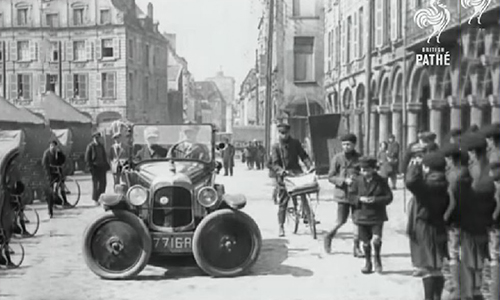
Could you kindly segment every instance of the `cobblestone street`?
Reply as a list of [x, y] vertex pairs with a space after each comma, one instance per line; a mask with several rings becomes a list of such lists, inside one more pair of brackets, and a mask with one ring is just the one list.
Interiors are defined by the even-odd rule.
[[235, 177], [219, 177], [220, 181], [226, 184], [226, 192], [247, 194], [248, 205], [245, 209], [259, 224], [264, 240], [260, 258], [248, 276], [225, 279], [215, 279], [202, 274], [192, 259], [172, 262], [161, 262], [161, 266], [148, 266], [135, 281], [107, 281], [99, 279], [85, 265], [81, 252], [82, 233], [92, 218], [102, 212], [102, 208], [94, 206], [89, 198], [90, 188], [90, 177], [81, 175], [76, 177], [82, 185], [83, 197], [77, 209], [57, 211], [54, 219], [49, 222], [46, 207], [37, 204], [42, 221], [40, 231], [34, 238], [21, 240], [26, 250], [26, 258], [21, 268], [16, 270], [0, 270], [0, 298], [16, 300], [103, 299], [226, 299], [341, 299], [348, 300], [423, 299], [420, 279], [412, 277], [407, 238], [404, 234], [405, 220], [402, 190], [398, 190], [389, 212], [390, 221], [386, 225], [383, 249], [384, 275], [362, 275], [360, 270], [364, 261], [352, 257], [352, 226], [349, 222], [333, 242], [333, 253], [327, 256], [322, 249], [323, 233], [333, 225], [336, 207], [331, 198], [332, 188], [326, 181], [322, 183], [321, 202], [318, 207], [319, 223], [319, 238], [314, 242], [305, 226], [300, 227], [298, 235], [289, 234], [284, 238], [277, 238], [276, 207], [270, 198], [272, 187], [266, 171], [247, 170], [239, 164], [235, 171]]

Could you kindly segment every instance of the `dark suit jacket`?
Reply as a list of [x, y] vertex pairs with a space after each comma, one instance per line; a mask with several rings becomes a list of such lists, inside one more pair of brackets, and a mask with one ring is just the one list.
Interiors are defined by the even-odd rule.
[[281, 175], [285, 171], [289, 171], [295, 173], [302, 173], [302, 169], [299, 163], [299, 159], [303, 161], [308, 168], [311, 164], [310, 158], [304, 149], [299, 141], [295, 139], [290, 137], [287, 141], [283, 142], [279, 142], [275, 143], [272, 147], [271, 154], [271, 160], [270, 167], [277, 175]]
[[334, 194], [334, 201], [345, 203], [349, 203], [347, 187], [345, 183], [345, 179], [350, 176], [356, 177], [359, 172], [359, 167], [358, 162], [361, 155], [359, 153], [355, 152], [347, 155], [343, 152], [335, 155], [331, 161], [328, 176], [328, 180], [335, 185]]
[[[352, 203], [354, 204], [355, 210], [353, 216], [353, 220], [355, 224], [366, 225], [379, 224], [388, 220], [386, 209], [386, 206], [392, 202], [393, 198], [392, 192], [386, 180], [375, 173], [374, 176], [369, 183], [363, 176], [358, 176], [350, 189], [350, 192], [353, 196]], [[358, 200], [363, 196], [368, 197], [374, 197], [374, 202], [370, 203], [365, 203]]]
[[194, 159], [208, 162], [210, 159], [210, 152], [207, 146], [203, 144], [197, 143], [187, 144], [189, 143], [180, 143], [176, 148], [177, 151], [174, 150], [173, 157], [180, 158], [190, 159]]
[[144, 160], [159, 159], [167, 158], [166, 157], [168, 153], [168, 150], [158, 145], [153, 145], [152, 148], [153, 152], [151, 153], [149, 147], [145, 146], [136, 154], [135, 159], [134, 159], [136, 163], [138, 163]]
[[227, 144], [225, 149], [222, 151], [222, 155], [223, 161], [226, 166], [234, 166], [234, 162], [235, 150], [234, 146], [230, 144]]
[[50, 152], [50, 149], [48, 149], [44, 152], [42, 160], [42, 164], [47, 176], [49, 176], [49, 177], [53, 174], [55, 175], [56, 171], [55, 166], [63, 166], [66, 160], [66, 157], [63, 152], [59, 150], [53, 153]]
[[[93, 142], [91, 142], [87, 147], [85, 157], [87, 165], [90, 171], [95, 170], [96, 168], [107, 171], [110, 170], [109, 162], [108, 161], [106, 152], [103, 145], [101, 144], [97, 144]], [[97, 151], [102, 151], [103, 155], [103, 161], [97, 161], [98, 156]]]

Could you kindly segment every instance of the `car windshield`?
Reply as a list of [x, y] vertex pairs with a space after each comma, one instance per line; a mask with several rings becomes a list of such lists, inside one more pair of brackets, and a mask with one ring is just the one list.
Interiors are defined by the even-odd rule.
[[147, 160], [161, 159], [168, 158], [189, 159], [206, 162], [212, 162], [212, 127], [209, 125], [134, 125], [133, 130], [134, 160], [137, 162]]

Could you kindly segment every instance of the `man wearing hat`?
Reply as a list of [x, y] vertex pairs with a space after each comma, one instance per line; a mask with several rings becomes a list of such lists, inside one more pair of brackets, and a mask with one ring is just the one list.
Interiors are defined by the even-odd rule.
[[377, 161], [374, 157], [363, 157], [359, 159], [360, 175], [354, 181], [350, 189], [354, 208], [353, 215], [353, 222], [359, 227], [359, 237], [363, 244], [363, 248], [365, 255], [365, 267], [360, 271], [364, 274], [371, 274], [373, 266], [371, 256], [373, 243], [375, 270], [378, 274], [382, 272], [381, 252], [383, 225], [388, 219], [386, 208], [393, 200], [393, 194], [386, 180], [376, 173]]
[[97, 203], [101, 194], [103, 194], [106, 190], [107, 181], [106, 174], [110, 167], [108, 161], [107, 155], [103, 144], [101, 132], [95, 132], [92, 136], [93, 140], [87, 147], [85, 156], [87, 165], [92, 177], [93, 187], [92, 199]]
[[454, 128], [450, 130], [450, 141], [449, 139], [450, 144], [459, 144], [460, 142], [460, 138], [462, 134], [462, 130], [458, 128]]
[[290, 125], [281, 123], [277, 126], [279, 137], [279, 141], [272, 146], [270, 167], [276, 176], [276, 179], [278, 187], [278, 197], [279, 207], [278, 212], [279, 236], [282, 237], [285, 235], [284, 228], [284, 224], [286, 215], [286, 211], [290, 198], [285, 188], [283, 180], [286, 175], [293, 174], [297, 174], [304, 173], [299, 163], [300, 158], [308, 170], [312, 167], [312, 163], [308, 155], [298, 140], [291, 137], [290, 134]]
[[388, 161], [391, 167], [391, 172], [388, 174], [392, 184], [392, 188], [395, 189], [397, 188], [397, 176], [399, 168], [399, 160], [400, 146], [398, 142], [397, 142], [394, 134], [390, 134], [388, 142], [387, 155]]
[[136, 154], [135, 159], [136, 162], [140, 162], [144, 160], [150, 160], [166, 158], [168, 150], [158, 145], [159, 137], [160, 136], [158, 128], [153, 126], [149, 126], [144, 129], [144, 138], [147, 145], [144, 147]]
[[190, 125], [183, 128], [183, 140], [177, 145], [172, 153], [173, 157], [179, 158], [194, 159], [204, 161], [210, 161], [210, 151], [207, 146], [197, 141], [197, 137], [199, 129], [197, 126]]
[[62, 205], [67, 206], [68, 204], [64, 194], [63, 195], [63, 199], [57, 199], [58, 196], [54, 193], [54, 185], [63, 179], [64, 174], [62, 172], [62, 168], [66, 160], [64, 153], [59, 148], [58, 142], [55, 140], [51, 140], [49, 146], [49, 147], [44, 153], [42, 159], [42, 165], [45, 171], [49, 184], [47, 191], [47, 201], [49, 217], [52, 218], [53, 216], [53, 207], [56, 200], [62, 201]]
[[[357, 138], [354, 134], [347, 134], [341, 137], [342, 147], [343, 151], [335, 155], [331, 161], [328, 176], [329, 181], [335, 185], [334, 194], [334, 199], [337, 203], [337, 218], [335, 226], [325, 237], [324, 242], [324, 248], [327, 253], [331, 253], [331, 242], [340, 228], [347, 222], [349, 215], [353, 208], [349, 198], [349, 194], [348, 190], [354, 180], [358, 176], [359, 170], [358, 162], [361, 155], [355, 150]], [[359, 240], [357, 227], [355, 226], [353, 251], [354, 257], [363, 257]]]
[[113, 175], [114, 181], [114, 185], [118, 185], [120, 182], [122, 168], [129, 157], [128, 147], [124, 146], [122, 142], [122, 136], [121, 132], [116, 132], [112, 137], [115, 143], [111, 146], [110, 153], [111, 171]]
[[444, 259], [447, 255], [446, 242], [447, 238], [446, 225], [443, 217], [449, 204], [448, 184], [445, 173], [446, 167], [446, 162], [443, 154], [439, 152], [431, 152], [426, 154], [423, 158], [417, 157], [410, 163], [406, 176], [406, 185], [408, 189], [414, 196], [414, 214], [410, 215], [407, 231], [410, 241], [410, 248], [412, 264], [424, 273], [422, 281], [426, 300], [441, 299], [445, 281], [442, 272]]
[[465, 135], [462, 139], [462, 147], [467, 150], [471, 160], [470, 171], [472, 178], [472, 186], [473, 196], [470, 201], [466, 202], [460, 195], [460, 211], [467, 212], [461, 215], [460, 222], [461, 227], [462, 261], [465, 270], [461, 274], [461, 278], [464, 282], [462, 285], [466, 288], [466, 292], [462, 297], [476, 297], [478, 299], [483, 299], [481, 288], [483, 279], [484, 260], [490, 256], [488, 252], [488, 246], [489, 232], [494, 224], [493, 220], [496, 206], [495, 195], [495, 184], [493, 179], [490, 175], [490, 165], [487, 153], [487, 144], [485, 136], [479, 132], [473, 132]]
[[224, 171], [224, 176], [233, 176], [234, 166], [235, 147], [230, 143], [229, 138], [225, 137], [223, 140], [225, 144], [225, 148], [222, 150], [222, 154]]
[[473, 201], [472, 184], [472, 178], [469, 172], [469, 156], [467, 152], [460, 149], [459, 144], [446, 144], [441, 150], [446, 159], [447, 167], [446, 177], [449, 185], [448, 190], [450, 202], [444, 216], [444, 219], [448, 226], [448, 243], [449, 261], [451, 277], [451, 295], [450, 299], [455, 300], [459, 300], [464, 291], [464, 286], [460, 281], [461, 276], [460, 263], [460, 237], [461, 233], [460, 222], [460, 213], [465, 213], [459, 209], [463, 206], [459, 203], [465, 203]]

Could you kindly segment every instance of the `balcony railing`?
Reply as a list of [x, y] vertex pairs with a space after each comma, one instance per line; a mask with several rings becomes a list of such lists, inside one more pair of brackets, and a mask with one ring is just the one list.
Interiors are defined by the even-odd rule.
[[[407, 33], [406, 31], [408, 45], [412, 45], [428, 39], [433, 30], [432, 25], [424, 29], [418, 27], [414, 20], [414, 17], [417, 11], [421, 9], [429, 8], [431, 0], [424, 0], [422, 6], [422, 7], [411, 9], [407, 11]], [[446, 6], [450, 13], [451, 20], [443, 32], [444, 33], [448, 30], [468, 22], [470, 18], [474, 13], [474, 9], [470, 8], [466, 9], [461, 6], [461, 1], [455, 0], [441, 0], [440, 2]], [[483, 14], [500, 7], [500, 0], [492, 0], [486, 11]]]

